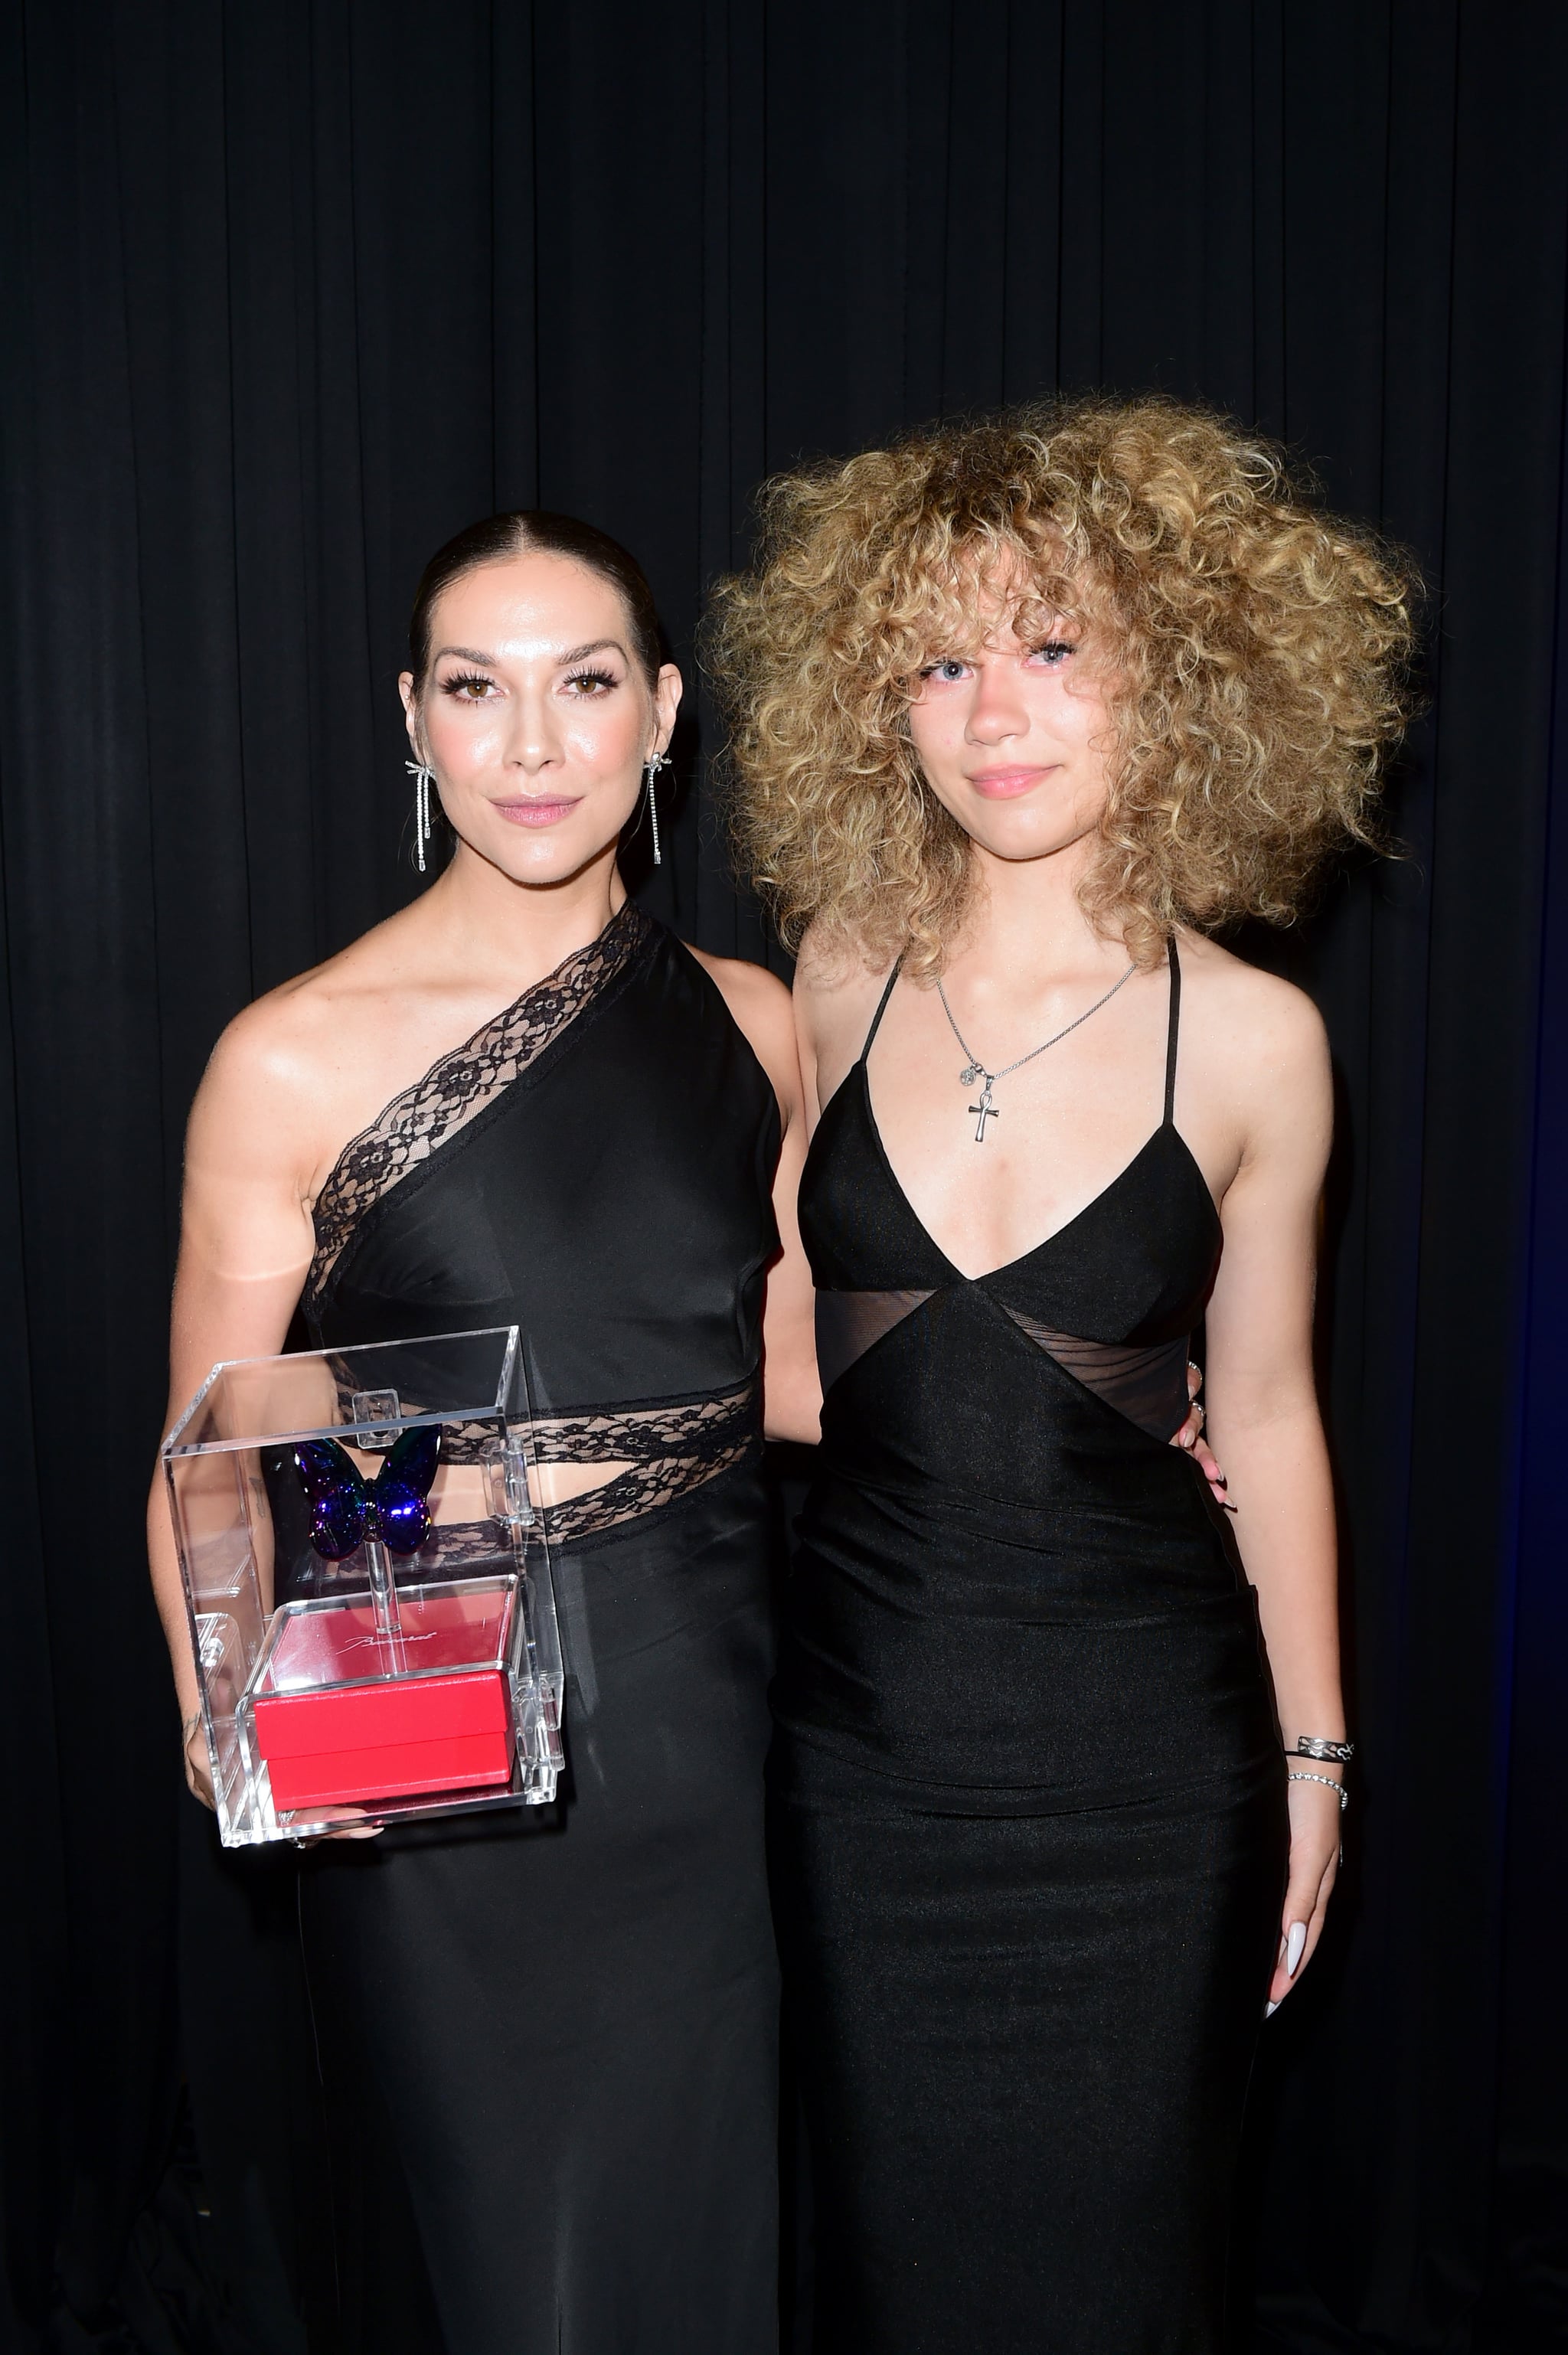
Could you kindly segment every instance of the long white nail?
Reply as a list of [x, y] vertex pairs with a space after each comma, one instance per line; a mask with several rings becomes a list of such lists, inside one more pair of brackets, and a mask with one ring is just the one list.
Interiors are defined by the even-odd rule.
[[1265, 2021], [1279, 2008], [1276, 2000], [1268, 2000], [1265, 2005], [1264, 2016]]
[[1307, 1932], [1306, 1923], [1296, 1922], [1289, 1925], [1286, 1945], [1286, 1964], [1287, 1977], [1293, 1977], [1298, 1966], [1306, 1945]]

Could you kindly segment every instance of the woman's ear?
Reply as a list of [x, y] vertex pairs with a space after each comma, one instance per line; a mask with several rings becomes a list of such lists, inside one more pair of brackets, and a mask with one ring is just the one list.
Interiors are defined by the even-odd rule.
[[683, 691], [683, 680], [678, 667], [672, 664], [665, 664], [660, 669], [654, 691], [654, 698], [658, 721], [658, 730], [654, 749], [661, 752], [667, 750]]
[[420, 711], [412, 674], [406, 671], [400, 675], [398, 683], [404, 711], [406, 730], [411, 746], [417, 759], [423, 760], [425, 756], [422, 744], [420, 722]]

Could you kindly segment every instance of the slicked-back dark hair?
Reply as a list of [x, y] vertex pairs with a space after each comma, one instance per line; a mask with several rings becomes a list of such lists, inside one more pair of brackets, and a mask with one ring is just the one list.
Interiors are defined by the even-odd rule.
[[549, 510], [525, 510], [496, 515], [475, 522], [450, 540], [429, 559], [418, 584], [408, 633], [415, 695], [422, 692], [431, 660], [432, 620], [435, 604], [446, 589], [471, 571], [534, 550], [571, 557], [609, 582], [618, 591], [628, 615], [631, 654], [654, 688], [665, 654], [658, 615], [647, 580], [636, 559], [613, 538], [579, 518]]

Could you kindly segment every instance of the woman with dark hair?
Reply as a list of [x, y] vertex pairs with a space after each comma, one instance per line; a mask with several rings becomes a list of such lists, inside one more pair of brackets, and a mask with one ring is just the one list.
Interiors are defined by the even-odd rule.
[[[763, 1778], [770, 1651], [770, 1554], [758, 1461], [763, 1433], [816, 1437], [811, 1295], [793, 1220], [805, 1125], [787, 993], [763, 970], [689, 951], [628, 899], [616, 860], [622, 833], [653, 798], [680, 696], [643, 573], [616, 542], [571, 518], [533, 512], [487, 519], [439, 552], [420, 584], [402, 689], [425, 856], [432, 793], [453, 834], [451, 858], [412, 906], [243, 1013], [220, 1040], [192, 1113], [173, 1330], [172, 1401], [181, 1407], [216, 1360], [280, 1350], [296, 1308], [324, 1347], [517, 1323], [527, 1337], [568, 1666], [566, 1796], [559, 1806], [324, 1843], [304, 1870], [304, 1943], [328, 2092], [348, 2128], [333, 2153], [341, 2338], [372, 2355], [759, 2355], [776, 2346], [776, 1971], [763, 1865]], [[187, 1728], [190, 1785], [208, 1800], [186, 1619], [161, 1495], [150, 1521], [155, 1581]]]
[[[1211, 2355], [1221, 2342], [1226, 2241], [1245, 2093], [1261, 2019], [1296, 1986], [1318, 1942], [1338, 1859], [1347, 1746], [1338, 1667], [1332, 1494], [1311, 1369], [1314, 1250], [1332, 1104], [1324, 1029], [1308, 1000], [1205, 936], [1242, 913], [1287, 921], [1334, 843], [1366, 838], [1380, 754], [1400, 729], [1409, 583], [1368, 535], [1312, 510], [1272, 450], [1206, 412], [1148, 401], [1069, 404], [944, 428], [771, 485], [759, 568], [721, 590], [713, 656], [733, 707], [739, 832], [747, 862], [801, 949], [795, 1001], [814, 1136], [800, 1191], [825, 1391], [821, 1464], [804, 1517], [770, 1770], [777, 1921], [807, 2101], [819, 2235], [816, 2355]], [[1169, 1439], [1187, 1409], [1184, 1365], [1202, 1322], [1212, 1438], [1230, 1479], [1233, 1523]]]

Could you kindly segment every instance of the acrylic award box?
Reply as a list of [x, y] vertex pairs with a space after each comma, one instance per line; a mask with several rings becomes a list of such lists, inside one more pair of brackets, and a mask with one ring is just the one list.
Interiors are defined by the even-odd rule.
[[548, 1549], [530, 1496], [531, 1430], [517, 1330], [512, 1327], [219, 1364], [165, 1441], [163, 1455], [190, 1621], [220, 1834], [226, 1847], [308, 1837], [342, 1826], [552, 1799], [560, 1762], [561, 1669]]

